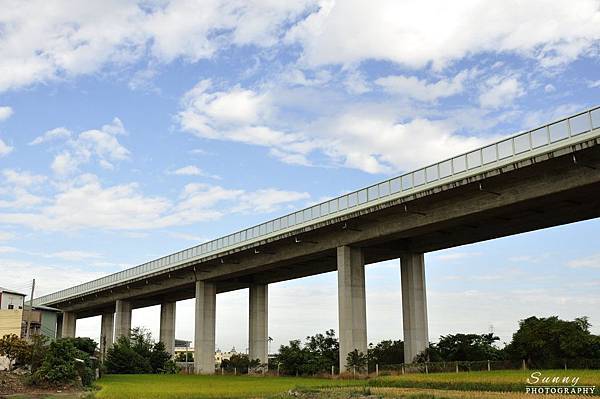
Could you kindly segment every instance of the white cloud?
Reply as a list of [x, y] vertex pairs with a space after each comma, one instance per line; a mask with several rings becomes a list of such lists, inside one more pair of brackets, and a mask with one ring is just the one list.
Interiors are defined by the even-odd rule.
[[11, 240], [16, 237], [14, 233], [4, 231], [0, 231], [0, 241], [7, 241]]
[[89, 259], [93, 259], [100, 258], [100, 254], [93, 252], [84, 251], [78, 250], [66, 250], [64, 251], [55, 252], [47, 254], [44, 254], [44, 257], [49, 258], [57, 258], [62, 260], [71, 261], [80, 261]]
[[[126, 131], [120, 119], [115, 117], [112, 122], [103, 126], [99, 129], [88, 130], [80, 133], [74, 138], [67, 141], [66, 144], [67, 149], [56, 155], [51, 166], [52, 170], [58, 175], [67, 175], [76, 172], [81, 164], [87, 163], [95, 159], [102, 168], [109, 170], [114, 168], [113, 162], [129, 159], [130, 152], [118, 141], [117, 136], [126, 134]], [[70, 131], [60, 128], [51, 131], [37, 138], [32, 144], [37, 144], [53, 138], [70, 136]], [[39, 142], [35, 143], [39, 138]], [[46, 135], [51, 132], [49, 136]]]
[[434, 101], [440, 98], [449, 97], [463, 92], [464, 88], [464, 83], [469, 74], [469, 71], [463, 71], [450, 79], [441, 79], [434, 83], [419, 79], [413, 76], [408, 77], [400, 75], [383, 77], [376, 80], [375, 83], [383, 88], [388, 92], [401, 95], [421, 101], [428, 102]]
[[64, 288], [102, 277], [106, 273], [102, 272], [95, 272], [72, 267], [63, 267], [36, 262], [24, 261], [4, 258], [0, 260], [0, 273], [3, 277], [3, 285], [11, 287], [22, 287], [25, 282], [31, 281], [32, 277], [36, 277], [36, 297], [52, 293]]
[[178, 232], [168, 232], [169, 236], [179, 239], [180, 239], [188, 241], [192, 241], [196, 243], [201, 243], [206, 241], [206, 238], [193, 234], [184, 233]]
[[323, 1], [319, 10], [297, 24], [287, 35], [287, 41], [301, 43], [304, 49], [304, 62], [310, 65], [337, 64], [355, 64], [367, 59], [376, 59], [392, 61], [412, 68], [422, 68], [433, 62], [434, 68], [441, 68], [449, 63], [470, 55], [482, 52], [509, 52], [533, 58], [548, 66], [573, 60], [593, 47], [600, 36], [600, 13], [596, 0], [579, 1], [576, 6], [566, 1], [547, 2], [542, 0], [523, 2], [515, 0], [492, 4], [482, 1], [458, 2], [435, 1], [419, 2], [379, 1], [376, 6], [360, 0], [349, 0], [341, 2]]
[[555, 86], [551, 84], [546, 84], [544, 87], [544, 92], [549, 93], [555, 92], [556, 90]]
[[[186, 185], [176, 202], [162, 197], [147, 196], [140, 192], [139, 186], [134, 183], [103, 187], [94, 175], [82, 175], [68, 183], [57, 185], [59, 190], [52, 198], [41, 198], [32, 196], [36, 201], [30, 200], [28, 204], [22, 199], [0, 202], [0, 207], [24, 208], [26, 204], [31, 210], [27, 212], [0, 213], [0, 223], [25, 226], [33, 229], [60, 231], [93, 228], [97, 229], [130, 231], [155, 229], [173, 226], [182, 226], [204, 221], [216, 220], [228, 214], [237, 213], [267, 213], [308, 198], [309, 194], [273, 189], [264, 189], [253, 191], [230, 189], [212, 185], [195, 183]], [[23, 190], [22, 195], [32, 195]]]
[[187, 165], [189, 166], [182, 167], [170, 172], [170, 174], [184, 176], [204, 176], [219, 179], [219, 176], [213, 175], [208, 174], [201, 169], [196, 166], [192, 165]]
[[25, 187], [36, 186], [44, 182], [47, 178], [42, 175], [36, 175], [31, 173], [27, 171], [19, 171], [11, 169], [5, 169], [1, 172], [4, 178], [7, 183], [14, 185], [18, 187]]
[[273, 212], [280, 208], [282, 205], [310, 198], [309, 194], [305, 192], [286, 191], [274, 189], [262, 189], [246, 194], [240, 199], [240, 203], [233, 208], [234, 212], [245, 212], [250, 213], [257, 212], [264, 213]]
[[344, 81], [344, 85], [349, 93], [354, 94], [363, 94], [369, 92], [371, 89], [369, 83], [363, 74], [356, 70], [354, 70], [347, 74], [346, 78]]
[[47, 131], [42, 135], [37, 137], [28, 144], [31, 145], [38, 145], [47, 142], [56, 140], [67, 139], [71, 137], [71, 131], [63, 127], [59, 127], [54, 129]]
[[4, 2], [0, 23], [4, 27], [0, 48], [0, 92], [38, 83], [44, 83], [99, 71], [108, 64], [129, 65], [147, 55], [159, 62], [169, 62], [180, 57], [192, 61], [211, 57], [222, 48], [230, 44], [268, 46], [276, 43], [286, 25], [304, 13], [312, 1], [299, 0], [282, 2], [259, 0], [234, 2], [222, 0], [199, 2], [176, 0], [165, 2], [132, 2], [125, 4], [117, 0], [108, 0], [93, 4], [75, 3], [58, 0], [51, 3], [41, 0], [24, 3], [17, 0]]
[[18, 252], [18, 249], [13, 247], [7, 246], [0, 246], [0, 254], [13, 253]]
[[481, 252], [473, 252], [455, 251], [451, 251], [449, 252], [445, 252], [436, 256], [437, 259], [443, 261], [454, 261], [461, 260], [469, 258], [481, 256]]
[[7, 106], [0, 106], [0, 121], [3, 121], [11, 117], [13, 113], [13, 109], [11, 107]]
[[63, 152], [63, 153], [56, 155], [51, 165], [51, 169], [58, 175], [66, 175], [75, 172], [77, 168], [78, 163], [69, 152]]
[[481, 88], [482, 92], [479, 97], [479, 102], [482, 107], [487, 108], [497, 108], [510, 106], [515, 99], [525, 94], [525, 91], [517, 78], [513, 77], [508, 77], [492, 76], [486, 80], [485, 84]]
[[542, 66], [554, 66], [587, 54], [600, 37], [600, 14], [595, 0], [580, 0], [575, 7], [567, 1], [550, 2], [539, 0], [523, 3], [516, 0], [494, 5], [480, 1], [449, 3], [440, 0], [426, 3], [383, 0], [375, 7], [363, 1], [300, 0], [286, 1], [259, 0], [241, 1], [214, 0], [201, 2], [182, 0], [137, 3], [108, 0], [92, 4], [58, 0], [50, 4], [43, 0], [25, 2], [6, 0], [0, 22], [4, 28], [0, 48], [0, 92], [40, 83], [46, 83], [99, 72], [107, 66], [132, 65], [146, 57], [152, 67], [134, 76], [130, 83], [135, 88], [146, 87], [156, 65], [180, 59], [191, 62], [213, 57], [226, 47], [250, 45], [265, 47], [299, 44], [302, 52], [302, 63], [309, 67], [327, 64], [356, 65], [367, 59], [385, 60], [415, 68], [425, 67], [430, 64], [439, 69], [452, 62], [471, 55], [484, 52], [512, 53], [538, 60]]
[[595, 80], [597, 81], [591, 81], [588, 83], [588, 87], [591, 88], [596, 88], [600, 87], [600, 80]]
[[9, 154], [13, 151], [14, 147], [10, 146], [7, 144], [1, 139], [0, 140], [0, 158]]
[[0, 188], [0, 208], [24, 209], [36, 206], [43, 202], [43, 198], [30, 192], [31, 189], [38, 189], [42, 183], [46, 181], [46, 177], [41, 175], [36, 175], [26, 171], [18, 171], [10, 169], [4, 169], [1, 174], [3, 178], [3, 184]]
[[183, 130], [191, 132], [199, 137], [232, 141], [275, 148], [275, 155], [280, 155], [284, 159], [288, 156], [293, 155], [287, 160], [294, 160], [300, 163], [307, 163], [304, 155], [308, 153], [311, 148], [311, 143], [301, 135], [277, 130], [266, 125], [272, 114], [275, 110], [268, 93], [259, 93], [252, 90], [235, 87], [228, 91], [211, 91], [212, 83], [208, 80], [202, 80], [193, 88], [185, 94], [182, 100], [182, 109], [178, 115], [179, 122]]
[[175, 170], [166, 172], [172, 175], [185, 176], [197, 176], [208, 177], [216, 180], [220, 180], [222, 178], [218, 175], [208, 173], [194, 165], [187, 165], [189, 166], [182, 167]]
[[[347, 105], [343, 101], [339, 107], [332, 101], [326, 104], [324, 99], [319, 103], [317, 92], [301, 90], [265, 89], [261, 92], [235, 87], [229, 91], [212, 91], [210, 82], [205, 80], [200, 82], [184, 96], [178, 118], [181, 128], [203, 138], [238, 142], [267, 147], [270, 154], [283, 162], [306, 165], [311, 165], [310, 156], [318, 152], [324, 155], [331, 163], [374, 173], [399, 171], [417, 167], [481, 146], [490, 139], [463, 136], [456, 133], [461, 121], [443, 120], [430, 120], [424, 117], [417, 117], [407, 121], [398, 121], [406, 118], [406, 114], [402, 117], [394, 107], [377, 103]], [[245, 111], [233, 116], [224, 116], [220, 110], [228, 108], [230, 101]], [[293, 123], [287, 124], [286, 117], [291, 114], [297, 116]], [[315, 107], [306, 114], [305, 103]], [[220, 106], [212, 106], [216, 101]]]
[[581, 268], [600, 269], [600, 254], [596, 254], [590, 256], [572, 260], [566, 263], [569, 268], [579, 269]]

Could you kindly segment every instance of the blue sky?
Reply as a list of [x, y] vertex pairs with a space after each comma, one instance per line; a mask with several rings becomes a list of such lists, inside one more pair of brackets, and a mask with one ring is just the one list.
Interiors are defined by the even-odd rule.
[[[600, 85], [600, 1], [455, 2], [412, 2], [310, 1], [166, 1], [75, 3], [56, 1], [1, 1], [0, 27], [0, 285], [26, 290], [35, 276], [40, 295], [116, 271], [455, 154], [598, 104]], [[594, 331], [600, 334], [600, 223], [594, 220], [426, 255], [431, 340], [448, 333], [494, 331], [507, 341], [521, 319], [530, 315], [590, 316]], [[272, 285], [270, 295], [270, 334], [277, 344], [337, 326], [335, 273]], [[398, 261], [368, 266], [367, 281], [369, 341], [402, 337]], [[218, 295], [217, 346], [245, 348], [247, 339], [247, 291]], [[192, 338], [192, 301], [178, 304], [177, 337]], [[135, 310], [133, 322], [157, 331], [158, 309]], [[78, 335], [99, 336], [99, 319], [79, 320]], [[306, 310], [289, 314], [299, 301]]]

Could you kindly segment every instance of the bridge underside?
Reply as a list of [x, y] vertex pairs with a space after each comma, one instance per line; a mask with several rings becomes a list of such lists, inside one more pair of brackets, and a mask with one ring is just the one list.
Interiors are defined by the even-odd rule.
[[399, 258], [404, 253], [424, 253], [570, 223], [600, 217], [600, 149], [595, 146], [577, 152], [575, 160], [572, 153], [527, 166], [522, 165], [514, 170], [463, 182], [451, 188], [445, 188], [431, 196], [423, 194], [418, 198], [286, 239], [263, 245], [217, 259], [142, 280], [138, 282], [64, 303], [52, 304], [64, 310], [76, 311], [79, 317], [98, 315], [114, 307], [114, 300], [127, 298], [135, 309], [164, 303], [165, 299], [182, 300], [195, 298], [195, 279], [214, 282], [218, 293], [246, 288], [255, 283], [268, 284], [337, 270], [336, 249], [344, 244], [362, 248], [366, 264]]

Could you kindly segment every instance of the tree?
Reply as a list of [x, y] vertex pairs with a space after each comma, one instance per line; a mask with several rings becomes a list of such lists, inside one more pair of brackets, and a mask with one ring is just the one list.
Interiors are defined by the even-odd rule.
[[73, 338], [72, 337], [68, 338], [63, 338], [71, 341], [76, 348], [86, 353], [90, 356], [94, 356], [98, 345], [93, 339], [86, 337], [77, 337]]
[[366, 371], [368, 359], [366, 354], [356, 349], [348, 354], [346, 360], [346, 368], [349, 370], [354, 370], [360, 373]]
[[191, 351], [187, 352], [180, 352], [176, 353], [175, 357], [175, 361], [180, 362], [193, 362], [194, 360], [194, 353]]
[[170, 374], [175, 373], [176, 365], [172, 359], [172, 355], [166, 351], [164, 343], [160, 341], [154, 344], [150, 357], [150, 363], [153, 373], [158, 374]]
[[0, 355], [5, 356], [9, 359], [9, 370], [12, 370], [12, 367], [15, 360], [20, 357], [24, 357], [27, 350], [27, 345], [26, 341], [14, 334], [8, 334], [3, 336], [0, 340]]
[[75, 382], [79, 376], [83, 385], [91, 385], [93, 378], [93, 371], [90, 366], [90, 362], [89, 355], [75, 347], [72, 340], [68, 339], [60, 339], [51, 343], [49, 347], [42, 366], [36, 371], [32, 380], [33, 383], [43, 382], [52, 385], [61, 385]]
[[247, 354], [234, 354], [228, 359], [224, 359], [221, 364], [221, 368], [231, 372], [235, 370], [239, 373], [247, 373], [248, 371], [261, 365], [259, 359], [255, 359], [251, 360]]
[[369, 363], [375, 365], [373, 364], [385, 365], [400, 364], [404, 363], [404, 346], [403, 341], [399, 340], [395, 341], [389, 340], [383, 340], [375, 346], [371, 344], [368, 351]]
[[48, 350], [48, 339], [46, 336], [39, 334], [32, 334], [29, 342], [25, 342], [24, 350], [21, 352], [16, 361], [18, 364], [25, 365], [29, 365], [31, 368], [31, 372], [34, 373], [42, 365]]
[[462, 334], [458, 334], [441, 336], [439, 342], [435, 345], [441, 357], [444, 361], [472, 361], [495, 360], [502, 358], [502, 351], [494, 346], [495, 341], [499, 341], [499, 337], [493, 335], [493, 333], [485, 334]]
[[136, 374], [159, 373], [175, 373], [177, 370], [176, 364], [172, 361], [170, 353], [166, 352], [164, 343], [154, 341], [151, 334], [147, 329], [136, 328], [131, 331], [131, 337], [121, 337], [108, 349], [105, 364], [106, 372], [117, 374]]
[[307, 362], [305, 369], [305, 372], [309, 374], [314, 374], [326, 372], [329, 372], [332, 366], [337, 367], [339, 363], [339, 344], [338, 340], [335, 336], [335, 331], [331, 329], [322, 334], [317, 334], [306, 338], [306, 342], [304, 347], [305, 351], [304, 357]]
[[291, 340], [288, 345], [281, 345], [279, 351], [277, 358], [278, 363], [280, 364], [281, 372], [285, 374], [304, 374], [304, 369], [306, 354], [301, 345], [301, 340]]
[[121, 337], [108, 349], [105, 364], [106, 369], [108, 373], [117, 374], [144, 374], [149, 373], [153, 370], [150, 364], [149, 356], [145, 357], [139, 354], [134, 348], [131, 341], [128, 337]]
[[564, 360], [590, 357], [594, 356], [594, 350], [596, 339], [589, 331], [589, 321], [584, 317], [569, 321], [561, 320], [557, 316], [545, 318], [530, 317], [520, 322], [518, 331], [514, 334], [511, 343], [506, 347], [506, 352], [510, 358], [516, 360], [525, 359], [531, 367], [562, 367]]

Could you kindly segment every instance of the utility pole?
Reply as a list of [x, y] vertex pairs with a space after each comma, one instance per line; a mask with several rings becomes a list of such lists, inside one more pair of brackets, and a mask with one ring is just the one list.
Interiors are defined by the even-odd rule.
[[35, 284], [36, 280], [34, 278], [32, 282], [31, 294], [29, 304], [30, 307], [27, 319], [26, 332], [26, 338], [30, 338], [31, 334], [30, 333], [30, 329], [31, 319], [33, 308], [33, 300], [35, 288]]

